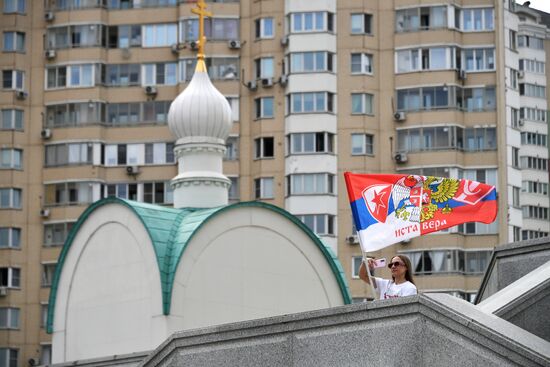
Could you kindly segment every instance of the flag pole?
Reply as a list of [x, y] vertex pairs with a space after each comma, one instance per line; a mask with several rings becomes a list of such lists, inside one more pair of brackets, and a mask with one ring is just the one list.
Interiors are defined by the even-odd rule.
[[367, 255], [366, 252], [363, 252], [363, 261], [365, 264], [365, 266], [369, 283], [368, 285], [370, 290], [373, 294], [374, 300], [378, 300], [379, 298], [378, 293], [375, 288], [373, 283], [374, 279], [371, 277], [370, 270], [368, 263]]

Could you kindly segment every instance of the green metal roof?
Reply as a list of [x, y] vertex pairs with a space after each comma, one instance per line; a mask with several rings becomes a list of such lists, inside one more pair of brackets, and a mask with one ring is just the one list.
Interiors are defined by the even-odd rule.
[[80, 217], [69, 233], [59, 257], [50, 292], [47, 320], [47, 333], [53, 333], [53, 321], [58, 285], [66, 256], [78, 231], [84, 222], [92, 212], [103, 205], [112, 204], [124, 205], [133, 211], [141, 221], [146, 229], [152, 242], [157, 259], [161, 281], [163, 309], [165, 315], [170, 314], [170, 308], [172, 291], [176, 269], [186, 247], [190, 240], [206, 222], [220, 213], [237, 208], [246, 207], [261, 207], [275, 212], [287, 218], [305, 232], [321, 251], [328, 262], [341, 290], [345, 304], [350, 304], [352, 300], [342, 266], [333, 251], [319, 239], [319, 237], [315, 234], [297, 218], [283, 209], [273, 205], [261, 202], [242, 202], [226, 206], [204, 209], [186, 208], [178, 209], [116, 198], [109, 197], [91, 204]]

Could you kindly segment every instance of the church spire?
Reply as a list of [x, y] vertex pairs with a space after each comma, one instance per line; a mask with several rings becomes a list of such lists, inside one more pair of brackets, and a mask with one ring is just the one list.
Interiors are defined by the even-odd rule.
[[197, 7], [190, 10], [199, 16], [199, 47], [195, 72], [188, 86], [171, 104], [168, 116], [168, 124], [171, 131], [177, 138], [174, 151], [178, 162], [178, 175], [170, 182], [174, 192], [174, 207], [179, 208], [185, 207], [206, 208], [227, 205], [228, 201], [228, 191], [231, 181], [222, 173], [223, 159], [226, 150], [225, 143], [232, 125], [231, 109], [227, 100], [214, 86], [211, 82], [206, 69], [204, 47], [206, 40], [204, 33], [204, 18], [213, 14], [205, 10], [206, 6], [203, 0], [197, 0]]

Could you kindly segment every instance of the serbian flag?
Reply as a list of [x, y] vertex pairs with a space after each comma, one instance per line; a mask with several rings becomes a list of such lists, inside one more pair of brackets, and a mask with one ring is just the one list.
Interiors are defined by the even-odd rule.
[[388, 174], [356, 174], [345, 171], [344, 175], [353, 216], [363, 252], [372, 252], [398, 242], [467, 222], [491, 223], [495, 220], [497, 213], [497, 196], [495, 187], [474, 181], [427, 176]]

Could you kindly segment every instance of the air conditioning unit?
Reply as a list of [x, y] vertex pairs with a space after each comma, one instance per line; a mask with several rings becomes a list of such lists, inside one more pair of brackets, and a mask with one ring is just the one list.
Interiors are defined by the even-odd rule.
[[16, 96], [17, 99], [22, 100], [26, 99], [28, 95], [29, 94], [25, 91], [19, 90], [15, 92]]
[[139, 173], [139, 166], [135, 165], [131, 166], [127, 166], [126, 169], [127, 174], [131, 175], [135, 175]]
[[282, 75], [280, 78], [279, 82], [281, 86], [285, 87], [288, 83], [288, 76], [286, 75]]
[[396, 163], [406, 163], [408, 161], [408, 157], [406, 153], [397, 153], [394, 157]]
[[397, 121], [402, 121], [406, 120], [406, 113], [402, 111], [394, 113], [394, 120]]
[[45, 53], [45, 58], [49, 60], [54, 59], [56, 56], [56, 51], [54, 50], [46, 50]]
[[282, 36], [280, 43], [281, 41], [281, 46], [285, 47], [288, 46], [289, 42], [289, 40], [288, 36], [284, 36], [283, 38]]
[[54, 20], [55, 19], [55, 15], [54, 13], [50, 11], [51, 12], [46, 12], [44, 15], [44, 17], [45, 21], [50, 22]]
[[40, 210], [40, 216], [44, 218], [46, 218], [50, 216], [50, 210], [45, 208], [44, 208]]
[[51, 129], [47, 128], [41, 130], [41, 137], [44, 139], [50, 139], [52, 135], [52, 133]]
[[524, 126], [525, 122], [525, 120], [523, 119], [518, 119], [518, 126]]
[[171, 51], [172, 53], [177, 55], [178, 53], [179, 55], [179, 45], [177, 44], [172, 44], [171, 47]]
[[458, 71], [458, 78], [461, 80], [465, 80], [467, 79], [467, 75], [465, 70], [461, 69], [459, 70]]
[[237, 40], [232, 40], [228, 41], [228, 47], [231, 49], [240, 49], [241, 47], [241, 42]]
[[8, 288], [4, 286], [1, 286], [0, 289], [0, 297], [4, 297], [7, 296], [7, 292]]
[[268, 88], [273, 86], [273, 78], [263, 78], [261, 81], [262, 85], [264, 88]]
[[525, 72], [523, 70], [519, 70], [521, 71], [518, 71], [518, 77], [519, 79], [523, 79], [525, 76]]
[[126, 48], [121, 48], [121, 55], [123, 59], [129, 59], [131, 56], [131, 52], [129, 48], [125, 47]]
[[144, 89], [146, 94], [149, 95], [156, 95], [157, 93], [157, 88], [153, 86], [146, 86]]
[[193, 50], [198, 50], [198, 41], [193, 41], [189, 42], [189, 47]]
[[31, 365], [31, 367], [40, 365], [40, 360], [41, 359], [37, 358], [31, 357], [33, 358], [29, 358], [28, 363], [30, 367]]
[[256, 81], [252, 80], [254, 81], [248, 81], [246, 85], [249, 90], [253, 91], [257, 90], [257, 86]]
[[351, 235], [347, 237], [346, 238], [346, 242], [351, 245], [354, 244], [358, 244], [359, 242], [358, 236], [356, 235]]

